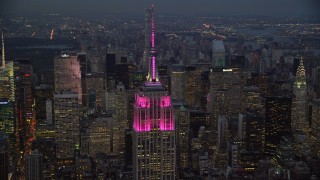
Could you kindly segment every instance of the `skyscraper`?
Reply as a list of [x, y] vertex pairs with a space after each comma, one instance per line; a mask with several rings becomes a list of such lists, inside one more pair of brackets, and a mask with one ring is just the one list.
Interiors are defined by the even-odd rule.
[[280, 141], [279, 137], [286, 136], [290, 136], [291, 130], [291, 107], [292, 99], [291, 97], [281, 96], [275, 96], [273, 97], [268, 97], [267, 96], [266, 101], [265, 128], [265, 143], [266, 153], [269, 155], [274, 155], [276, 148]]
[[212, 66], [215, 67], [221, 67], [226, 65], [225, 60], [225, 49], [224, 44], [222, 40], [214, 40], [212, 46]]
[[156, 69], [156, 54], [154, 36], [154, 16], [152, 12], [151, 21], [151, 45], [149, 63], [149, 69], [147, 81], [143, 84], [135, 95], [134, 113], [133, 150], [134, 179], [175, 179], [175, 132], [173, 110], [170, 97], [165, 89], [159, 81]]
[[33, 151], [32, 153], [25, 156], [25, 174], [26, 180], [41, 180], [43, 179], [43, 175], [42, 158], [42, 154], [41, 154], [36, 150], [37, 151]]
[[79, 111], [78, 98], [78, 94], [69, 91], [65, 91], [54, 95], [54, 112], [56, 141], [56, 157], [60, 159], [67, 158], [72, 158], [74, 154], [74, 150], [79, 146]]
[[54, 89], [55, 93], [59, 93], [62, 91], [66, 90], [70, 90], [77, 93], [78, 95], [78, 100], [80, 105], [82, 102], [82, 93], [81, 78], [80, 63], [78, 58], [79, 57], [74, 54], [66, 55], [68, 54], [64, 54], [54, 59]]
[[115, 122], [113, 134], [114, 140], [113, 152], [117, 152], [119, 156], [119, 157], [124, 159], [125, 143], [125, 130], [128, 129], [127, 107], [127, 94], [124, 85], [120, 82], [117, 86], [117, 88], [115, 92], [115, 114], [113, 114], [113, 118]]
[[292, 130], [295, 131], [299, 131], [305, 133], [303, 134], [307, 134], [308, 132], [307, 113], [306, 114], [307, 109], [306, 105], [307, 97], [307, 93], [306, 76], [303, 61], [301, 57], [300, 62], [300, 63], [297, 70], [296, 77], [296, 83], [295, 81], [293, 92], [294, 90], [294, 95], [292, 105], [292, 114], [291, 112], [292, 120]]

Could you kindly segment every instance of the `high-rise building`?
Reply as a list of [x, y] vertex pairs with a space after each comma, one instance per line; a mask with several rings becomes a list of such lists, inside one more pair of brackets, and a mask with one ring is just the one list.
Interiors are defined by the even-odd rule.
[[320, 149], [319, 145], [320, 141], [320, 99], [316, 99], [312, 101], [311, 119], [311, 138], [310, 142], [311, 150], [314, 155], [320, 153]]
[[234, 113], [239, 113], [242, 109], [241, 105], [242, 101], [241, 91], [245, 83], [245, 82], [242, 76], [242, 72], [238, 68], [224, 69], [218, 68], [214, 68], [210, 70], [210, 93], [208, 98], [208, 102], [207, 111], [212, 113], [213, 119], [213, 123], [217, 122], [219, 114], [227, 114], [229, 118]]
[[53, 90], [52, 86], [43, 84], [39, 85], [41, 86], [36, 86], [34, 89], [35, 103], [35, 107], [36, 115], [37, 125], [46, 125], [47, 123], [46, 115], [47, 109], [46, 102], [53, 99]]
[[117, 152], [119, 156], [119, 157], [124, 159], [125, 147], [125, 132], [128, 128], [127, 107], [127, 95], [126, 90], [123, 84], [120, 82], [117, 86], [116, 90], [115, 91], [115, 113], [113, 114], [114, 126], [113, 136], [114, 140], [113, 141], [114, 145], [113, 148], [113, 152]]
[[91, 73], [91, 64], [87, 57], [86, 53], [85, 53], [82, 52], [77, 54], [77, 58], [79, 62], [81, 75], [81, 80], [82, 98], [82, 104], [85, 108], [87, 105], [87, 93], [86, 88], [87, 90], [86, 78], [86, 74]]
[[239, 123], [238, 136], [241, 143], [239, 150], [240, 158], [240, 165], [245, 168], [247, 168], [250, 170], [254, 170], [251, 168], [257, 168], [259, 160], [260, 160], [262, 156], [264, 151], [265, 139], [264, 118], [264, 114], [258, 111], [260, 110], [258, 109], [246, 109], [243, 113], [239, 114]]
[[[33, 67], [29, 59], [15, 59], [13, 63], [14, 72], [15, 94], [16, 121], [16, 142], [17, 152], [24, 152], [18, 155], [31, 154], [32, 142], [34, 139], [34, 135], [36, 123], [35, 116], [34, 102], [33, 85]], [[20, 157], [16, 157], [19, 172], [23, 176], [24, 163], [24, 159]]]
[[307, 105], [306, 107], [307, 101], [307, 90], [306, 79], [306, 75], [303, 62], [303, 60], [301, 57], [300, 63], [297, 70], [296, 77], [296, 83], [295, 81], [293, 92], [294, 90], [294, 96], [292, 100], [292, 114], [291, 112], [292, 120], [292, 125], [291, 125], [293, 132], [298, 131], [302, 132], [307, 135], [308, 131], [309, 124], [307, 121]]
[[[90, 92], [93, 92], [95, 95], [95, 103], [96, 107], [101, 108], [99, 109], [105, 110], [105, 91], [106, 87], [105, 80], [105, 74], [103, 73], [89, 73], [91, 74], [86, 74], [86, 93], [89, 99]], [[88, 102], [90, 102], [89, 100]]]
[[175, 107], [175, 117], [176, 137], [177, 146], [176, 150], [177, 166], [179, 170], [179, 172], [186, 168], [188, 168], [190, 164], [190, 154], [189, 149], [190, 149], [189, 145], [190, 127], [190, 112], [188, 108], [186, 107], [181, 103], [176, 106]]
[[51, 99], [47, 99], [45, 102], [45, 106], [46, 110], [45, 108], [46, 114], [46, 121], [47, 125], [53, 125], [53, 103]]
[[10, 161], [11, 163], [13, 159], [15, 154], [15, 126], [14, 107], [14, 102], [11, 102], [9, 99], [5, 98], [0, 98], [0, 131], [5, 132], [9, 139], [10, 148], [8, 148], [10, 155]]
[[159, 81], [156, 69], [156, 54], [154, 36], [154, 16], [152, 12], [151, 21], [151, 44], [149, 64], [149, 69], [147, 81], [140, 88], [135, 96], [134, 115], [133, 148], [133, 157], [134, 179], [175, 179], [176, 175], [175, 171], [176, 167], [175, 142], [175, 126], [173, 112], [173, 108], [171, 104], [171, 99], [168, 93]]
[[183, 94], [184, 96], [184, 92], [182, 92], [184, 89], [184, 78], [185, 74], [184, 69], [185, 69], [183, 65], [179, 64], [174, 64], [173, 66], [172, 64], [171, 81], [170, 90], [171, 98], [174, 99], [181, 101], [184, 99]]
[[79, 115], [78, 94], [69, 91], [65, 91], [54, 95], [54, 112], [56, 143], [56, 157], [60, 159], [66, 158], [70, 158], [74, 157], [74, 151], [79, 145]]
[[43, 175], [42, 158], [42, 154], [41, 154], [36, 150], [37, 151], [32, 151], [32, 153], [25, 156], [25, 176], [26, 180], [41, 180], [43, 179]]
[[3, 180], [8, 180], [9, 170], [10, 166], [9, 161], [9, 156], [8, 149], [9, 147], [8, 136], [4, 133], [0, 131], [0, 179]]
[[267, 97], [266, 99], [265, 124], [265, 148], [267, 155], [274, 155], [274, 154], [276, 150], [276, 146], [280, 143], [280, 138], [278, 137], [286, 136], [290, 136], [291, 134], [291, 107], [292, 99], [291, 97], [281, 96], [277, 96], [273, 97]]
[[226, 53], [223, 41], [221, 40], [213, 40], [212, 45], [212, 66], [215, 67], [221, 67], [226, 66], [225, 53]]
[[59, 93], [62, 91], [66, 90], [70, 90], [78, 94], [78, 99], [80, 105], [82, 102], [82, 93], [81, 78], [80, 63], [78, 59], [78, 56], [74, 54], [66, 55], [68, 54], [64, 54], [60, 56], [59, 56], [54, 59], [54, 91], [55, 93]]
[[97, 152], [98, 153], [102, 153], [111, 154], [111, 149], [112, 143], [111, 145], [112, 139], [112, 117], [100, 117], [102, 118], [97, 118], [90, 124], [89, 129], [89, 154], [91, 157], [95, 157]]

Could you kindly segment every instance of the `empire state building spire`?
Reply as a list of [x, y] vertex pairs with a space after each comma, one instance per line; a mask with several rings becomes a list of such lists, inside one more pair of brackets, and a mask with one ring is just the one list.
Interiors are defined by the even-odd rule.
[[1, 68], [5, 68], [5, 55], [4, 40], [4, 34], [2, 30], [2, 61]]
[[[152, 11], [151, 19], [151, 45], [150, 54], [151, 56], [149, 62], [149, 68], [148, 77], [148, 81], [155, 82], [159, 81], [158, 80], [157, 73], [156, 68], [157, 70], [156, 62], [156, 58], [155, 41], [155, 33], [154, 16], [154, 11]], [[152, 6], [152, 10], [153, 10], [154, 6], [153, 4]]]

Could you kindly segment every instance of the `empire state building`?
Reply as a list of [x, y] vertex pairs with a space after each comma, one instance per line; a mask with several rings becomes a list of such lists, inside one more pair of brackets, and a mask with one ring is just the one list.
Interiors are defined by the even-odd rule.
[[175, 179], [175, 132], [173, 110], [171, 103], [171, 99], [168, 92], [159, 81], [157, 72], [155, 43], [154, 14], [152, 11], [151, 20], [151, 42], [150, 55], [148, 63], [149, 70], [147, 80], [139, 89], [139, 91], [135, 94], [134, 115], [134, 121], [133, 128], [134, 126], [133, 139], [133, 155], [134, 179], [167, 179], [165, 180]]

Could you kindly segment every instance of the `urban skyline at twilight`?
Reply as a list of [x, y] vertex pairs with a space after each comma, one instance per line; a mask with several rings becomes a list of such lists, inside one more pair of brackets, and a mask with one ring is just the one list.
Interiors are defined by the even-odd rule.
[[[133, 4], [129, 9], [116, 3], [110, 4], [116, 14], [94, 18], [88, 18], [92, 7], [97, 13], [104, 4], [101, 0], [89, 5], [81, 0], [76, 3], [58, 1], [52, 4], [33, 0], [25, 4], [17, 0], [15, 6], [24, 16], [4, 12], [0, 22], [2, 31], [0, 81], [0, 179], [215, 179], [319, 179], [320, 175], [320, 88], [320, 18], [299, 1], [272, 1], [260, 3], [250, 0], [241, 3], [229, 0], [225, 3], [219, 2], [219, 9], [229, 16], [195, 16], [197, 7], [203, 12], [207, 12], [214, 3], [205, 0], [198, 3], [186, 0], [182, 7], [180, 0], [172, 3], [163, 0], [154, 5], [144, 2]], [[37, 16], [27, 16], [35, 2], [44, 14]], [[178, 16], [163, 16], [160, 12], [167, 13], [175, 9]], [[144, 13], [144, 17], [127, 16], [127, 13]], [[246, 9], [250, 16], [238, 16]], [[261, 6], [266, 10], [254, 16]], [[306, 17], [306, 9], [310, 10], [312, 16]], [[228, 3], [235, 5], [236, 9], [230, 8]], [[76, 5], [78, 11], [70, 11]], [[289, 11], [285, 11], [287, 5], [291, 5]], [[56, 12], [49, 13], [46, 8]]]

